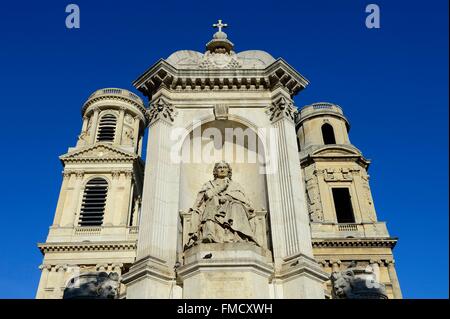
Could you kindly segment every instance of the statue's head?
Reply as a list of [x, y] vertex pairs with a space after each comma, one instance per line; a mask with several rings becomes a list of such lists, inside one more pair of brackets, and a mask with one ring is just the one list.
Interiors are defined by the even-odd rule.
[[232, 169], [229, 163], [228, 163], [224, 161], [220, 161], [220, 162], [215, 163], [214, 167], [213, 172], [214, 179], [219, 178], [223, 178], [228, 177], [231, 181], [232, 173]]

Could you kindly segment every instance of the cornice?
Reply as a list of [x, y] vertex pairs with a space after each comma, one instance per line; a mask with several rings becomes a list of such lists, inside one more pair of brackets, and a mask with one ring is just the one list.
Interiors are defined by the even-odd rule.
[[389, 238], [348, 238], [340, 239], [342, 238], [319, 239], [312, 239], [312, 244], [313, 248], [341, 247], [378, 247], [389, 248], [393, 249], [398, 241], [398, 238], [393, 237]]
[[97, 251], [132, 251], [136, 250], [137, 245], [137, 241], [130, 241], [126, 242], [93, 242], [71, 243], [39, 243], [38, 247], [42, 254], [45, 254], [51, 252], [74, 252]]

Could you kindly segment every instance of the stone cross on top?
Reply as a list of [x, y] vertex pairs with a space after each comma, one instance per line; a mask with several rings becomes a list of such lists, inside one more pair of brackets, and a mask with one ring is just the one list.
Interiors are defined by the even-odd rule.
[[222, 32], [222, 28], [228, 27], [228, 24], [226, 24], [222, 23], [222, 20], [218, 20], [218, 23], [216, 23], [212, 25], [214, 28], [218, 28], [218, 32]]

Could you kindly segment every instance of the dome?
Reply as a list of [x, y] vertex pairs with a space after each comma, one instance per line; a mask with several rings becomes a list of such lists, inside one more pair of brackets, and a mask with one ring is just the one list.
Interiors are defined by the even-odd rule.
[[227, 38], [227, 34], [226, 33], [222, 31], [219, 31], [217, 32], [213, 35], [214, 40], [215, 39], [225, 39]]

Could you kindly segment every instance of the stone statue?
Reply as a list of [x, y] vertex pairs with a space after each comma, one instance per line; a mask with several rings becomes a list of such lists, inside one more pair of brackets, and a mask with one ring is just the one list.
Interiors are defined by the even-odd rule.
[[251, 221], [255, 216], [255, 212], [240, 185], [232, 180], [232, 171], [231, 166], [227, 163], [222, 161], [215, 164], [213, 172], [214, 178], [203, 185], [197, 196], [194, 206], [190, 209], [191, 217], [190, 229], [188, 233], [189, 239], [185, 248], [188, 248], [199, 243], [217, 243], [240, 242], [251, 242], [258, 244], [255, 237]]
[[332, 290], [332, 295], [333, 299], [387, 299], [384, 285], [378, 282], [371, 266], [369, 266], [363, 269], [356, 267], [356, 263], [352, 263], [346, 270], [339, 272], [334, 272], [331, 274]]
[[117, 273], [113, 272], [109, 274], [105, 272], [98, 273], [85, 273], [71, 279], [64, 291], [63, 295], [63, 299], [114, 299], [118, 297], [119, 281], [119, 276]]

